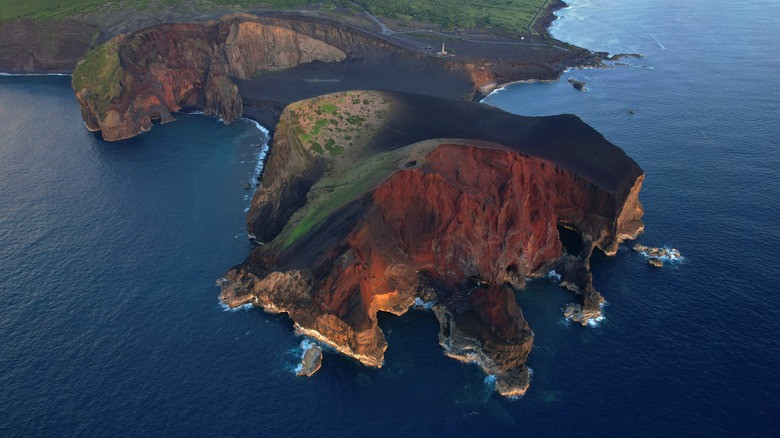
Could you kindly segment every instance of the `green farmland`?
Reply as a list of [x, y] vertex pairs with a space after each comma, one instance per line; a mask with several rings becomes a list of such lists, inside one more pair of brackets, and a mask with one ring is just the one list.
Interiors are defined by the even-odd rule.
[[[377, 16], [408, 22], [428, 22], [447, 29], [465, 29], [476, 28], [512, 31], [522, 31], [532, 24], [537, 14], [548, 0], [361, 0], [354, 2]], [[251, 10], [260, 7], [278, 9], [292, 9], [315, 5], [329, 11], [337, 7], [356, 8], [351, 2], [344, 0], [334, 0], [323, 2], [313, 2], [306, 0], [129, 0], [120, 1], [94, 0], [0, 0], [0, 21], [18, 18], [29, 18], [43, 20], [63, 19], [96, 12], [109, 13], [113, 11], [154, 11], [161, 7], [178, 6], [207, 11], [222, 9], [226, 12]]]

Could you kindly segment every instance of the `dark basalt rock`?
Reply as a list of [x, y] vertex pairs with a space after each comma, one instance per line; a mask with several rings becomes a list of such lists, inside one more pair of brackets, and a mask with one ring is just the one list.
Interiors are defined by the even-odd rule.
[[573, 78], [569, 78], [568, 81], [574, 88], [580, 91], [585, 91], [585, 87], [586, 83], [584, 81], [580, 81]]
[[[281, 116], [262, 185], [255, 194], [248, 218], [248, 231], [264, 241], [243, 264], [232, 268], [221, 281], [221, 300], [233, 308], [249, 302], [273, 313], [288, 313], [295, 323], [296, 330], [370, 366], [382, 367], [387, 342], [377, 322], [377, 311], [402, 314], [414, 305], [432, 309], [440, 324], [439, 342], [448, 356], [477, 364], [496, 379], [496, 389], [505, 396], [519, 396], [528, 388], [528, 370], [525, 363], [533, 345], [533, 333], [514, 298], [514, 289], [523, 287], [525, 277], [541, 277], [554, 268], [561, 274], [561, 284], [583, 300], [566, 315], [584, 324], [599, 316], [603, 297], [593, 288], [588, 259], [595, 248], [614, 255], [618, 243], [642, 232], [642, 209], [638, 196], [644, 175], [634, 161], [574, 116], [531, 118], [512, 115], [486, 105], [393, 92], [350, 92], [324, 96], [290, 105]], [[350, 133], [350, 144], [329, 155], [315, 138], [339, 138], [349, 124], [322, 124], [315, 135], [310, 128], [325, 109], [336, 122], [341, 114], [359, 115], [361, 141]], [[563, 254], [558, 224], [577, 231], [586, 243], [577, 257]]]

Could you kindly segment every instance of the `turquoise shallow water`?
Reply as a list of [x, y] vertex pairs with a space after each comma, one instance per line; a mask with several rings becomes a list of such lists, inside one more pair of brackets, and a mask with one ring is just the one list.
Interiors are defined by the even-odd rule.
[[596, 286], [610, 301], [600, 326], [584, 328], [563, 323], [560, 309], [572, 296], [548, 281], [534, 281], [518, 298], [537, 337], [529, 363], [534, 372], [531, 390], [520, 400], [505, 400], [493, 395], [478, 368], [445, 358], [436, 342], [437, 322], [424, 311], [380, 318], [390, 344], [384, 369], [372, 371], [329, 352], [316, 376], [305, 380], [292, 375], [301, 348], [288, 319], [252, 310], [225, 313], [218, 303], [214, 281], [249, 252], [243, 224], [248, 193], [242, 187], [255, 170], [264, 134], [248, 121], [225, 125], [204, 116], [188, 115], [127, 142], [108, 143], [85, 131], [67, 78], [0, 78], [0, 435], [282, 435], [463, 436], [541, 434], [767, 435], [777, 433], [780, 310], [773, 300], [780, 271], [775, 262], [779, 240], [777, 120], [780, 110], [776, 27], [780, 9], [774, 1], [735, 5], [722, 0], [705, 4], [596, 0], [572, 3], [552, 29], [557, 37], [598, 50], [645, 53], [647, 57], [613, 69], [572, 71], [563, 76], [586, 80], [589, 91], [581, 94], [566, 83], [518, 84], [488, 98], [486, 102], [526, 115], [576, 113], [625, 150], [648, 172], [643, 193], [647, 230], [639, 241], [652, 245], [670, 244], [682, 249], [686, 262], [656, 271], [626, 248], [611, 258], [596, 255], [593, 264]]

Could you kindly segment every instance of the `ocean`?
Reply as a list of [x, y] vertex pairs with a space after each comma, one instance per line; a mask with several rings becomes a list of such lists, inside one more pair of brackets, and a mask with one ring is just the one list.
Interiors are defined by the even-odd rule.
[[[776, 262], [780, 240], [778, 128], [780, 76], [779, 2], [696, 2], [572, 0], [550, 30], [557, 38], [595, 50], [646, 55], [642, 59], [625, 58], [609, 69], [570, 70], [560, 82], [514, 84], [488, 97], [484, 102], [524, 115], [576, 113], [636, 160], [648, 174], [641, 194], [647, 230], [637, 241], [650, 246], [670, 245], [680, 249], [685, 260], [656, 270], [625, 244], [614, 258], [596, 254], [592, 262], [595, 286], [608, 300], [603, 322], [589, 328], [565, 323], [560, 309], [574, 297], [548, 280], [536, 280], [516, 295], [536, 336], [529, 363], [534, 372], [529, 392], [517, 401], [500, 398], [478, 367], [446, 358], [436, 341], [438, 325], [432, 314], [421, 311], [379, 317], [389, 343], [385, 367], [375, 371], [326, 350], [322, 369], [310, 379], [294, 376], [304, 339], [295, 336], [288, 318], [255, 310], [224, 311], [214, 282], [231, 266], [244, 260], [250, 248], [243, 223], [251, 192], [242, 187], [255, 176], [268, 135], [247, 119], [228, 125], [201, 115], [177, 115], [177, 120], [128, 141], [109, 143], [85, 130], [67, 77], [0, 77], [0, 436], [231, 436], [333, 436], [638, 435], [774, 435], [779, 433], [780, 306], [773, 301], [780, 270]], [[570, 77], [585, 81], [587, 92], [579, 92], [565, 81]]]

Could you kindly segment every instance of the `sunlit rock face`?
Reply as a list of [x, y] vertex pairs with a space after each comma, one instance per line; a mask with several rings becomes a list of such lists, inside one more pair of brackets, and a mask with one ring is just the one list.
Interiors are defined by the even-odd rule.
[[206, 114], [213, 115], [229, 122], [241, 117], [243, 110], [241, 97], [230, 76], [246, 79], [271, 71], [282, 70], [313, 61], [332, 62], [344, 60], [347, 54], [335, 46], [285, 27], [253, 21], [253, 17], [239, 16], [202, 24], [193, 23], [169, 24], [147, 28], [131, 34], [118, 36], [89, 53], [73, 73], [73, 84], [86, 126], [91, 130], [100, 130], [106, 140], [116, 140], [131, 137], [151, 128], [153, 119], [172, 120], [171, 112], [187, 107], [202, 108]]
[[[525, 364], [533, 343], [533, 333], [515, 300], [514, 290], [524, 287], [526, 277], [542, 276], [555, 267], [561, 274], [562, 284], [583, 297], [580, 307], [594, 316], [604, 299], [593, 288], [587, 259], [595, 247], [613, 255], [619, 242], [642, 231], [642, 209], [638, 197], [644, 173], [632, 160], [575, 117], [529, 118], [514, 116], [484, 105], [388, 92], [353, 92], [324, 96], [290, 105], [282, 115], [263, 182], [255, 195], [248, 218], [248, 232], [265, 243], [221, 279], [223, 302], [233, 307], [252, 302], [270, 312], [288, 312], [300, 333], [311, 336], [370, 366], [382, 366], [387, 342], [376, 320], [379, 311], [403, 314], [416, 302], [429, 302], [441, 326], [439, 341], [448, 356], [480, 365], [487, 374], [495, 376], [497, 391], [508, 396], [522, 395], [528, 387], [528, 370]], [[564, 254], [557, 226], [573, 227], [587, 244], [579, 257]], [[349, 129], [359, 113], [361, 140]]]

